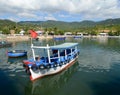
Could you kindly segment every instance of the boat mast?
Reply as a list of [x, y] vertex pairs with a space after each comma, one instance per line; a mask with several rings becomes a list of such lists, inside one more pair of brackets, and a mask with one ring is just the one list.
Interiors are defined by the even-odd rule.
[[75, 48], [76, 52], [77, 50], [77, 45]]
[[35, 53], [33, 48], [33, 44], [31, 44], [32, 51], [34, 62], [35, 60]]
[[49, 63], [51, 63], [50, 56], [49, 45], [47, 43], [47, 49], [48, 59]]
[[58, 48], [58, 57], [60, 60], [60, 52]]

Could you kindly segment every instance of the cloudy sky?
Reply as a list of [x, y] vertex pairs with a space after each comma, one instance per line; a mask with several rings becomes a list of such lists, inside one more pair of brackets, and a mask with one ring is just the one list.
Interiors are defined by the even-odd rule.
[[120, 0], [0, 0], [0, 19], [9, 19], [15, 21], [44, 21], [48, 20], [65, 21], [69, 22], [78, 21], [89, 20], [98, 21], [103, 20], [109, 18], [120, 18]]

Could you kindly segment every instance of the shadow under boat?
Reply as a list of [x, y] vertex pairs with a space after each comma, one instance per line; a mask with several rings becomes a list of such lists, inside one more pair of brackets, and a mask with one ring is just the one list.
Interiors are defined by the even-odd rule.
[[27, 56], [23, 56], [21, 57], [8, 57], [8, 59], [7, 63], [12, 64], [21, 62], [26, 59], [27, 59]]
[[57, 95], [57, 91], [69, 81], [69, 80], [78, 69], [79, 68], [79, 64], [77, 61], [75, 64], [66, 70], [62, 72], [61, 72], [58, 74], [50, 76], [47, 76], [41, 79], [37, 80], [33, 82], [28, 82], [30, 83], [26, 86], [25, 91], [26, 95], [49, 95], [47, 94], [53, 95], [55, 92]]

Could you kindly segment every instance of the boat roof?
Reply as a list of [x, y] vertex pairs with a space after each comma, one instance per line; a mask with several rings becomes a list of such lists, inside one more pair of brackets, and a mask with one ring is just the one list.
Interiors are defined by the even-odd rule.
[[55, 49], [62, 49], [71, 48], [79, 44], [77, 43], [63, 43], [63, 44], [51, 46], [33, 46], [33, 43], [31, 47], [31, 48], [35, 48], [48, 49], [46, 48]]
[[70, 48], [75, 46], [79, 44], [77, 43], [63, 43], [63, 44], [52, 46], [49, 47], [52, 49], [61, 49]]

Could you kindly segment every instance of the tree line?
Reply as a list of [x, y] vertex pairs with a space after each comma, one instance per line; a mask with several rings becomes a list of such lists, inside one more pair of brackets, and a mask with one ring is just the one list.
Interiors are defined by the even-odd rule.
[[[115, 22], [114, 24], [112, 19], [111, 23], [109, 20], [109, 23], [106, 23], [105, 21], [101, 23], [102, 22], [95, 24], [97, 23], [87, 21], [83, 23], [84, 22], [80, 23], [76, 22], [73, 23], [59, 22], [54, 21], [50, 22], [52, 21], [40, 22], [26, 22], [28, 23], [24, 22], [20, 23], [21, 22], [15, 22], [8, 20], [0, 20], [0, 32], [1, 30], [3, 34], [10, 34], [10, 30], [15, 30], [16, 35], [17, 34], [20, 33], [21, 29], [23, 29], [24, 30], [26, 35], [30, 32], [27, 32], [31, 29], [36, 30], [34, 31], [38, 30], [42, 30], [46, 32], [48, 32], [48, 34], [53, 35], [53, 31], [54, 33], [54, 35], [64, 35], [65, 32], [71, 32], [72, 34], [76, 34], [80, 32], [83, 33], [93, 35], [97, 35], [101, 32], [105, 33], [104, 32], [103, 30], [109, 30], [108, 35], [113, 36], [119, 36], [120, 34], [120, 24], [119, 22], [120, 20], [116, 20], [118, 21], [118, 23], [114, 21]], [[106, 21], [108, 22], [108, 20]]]

